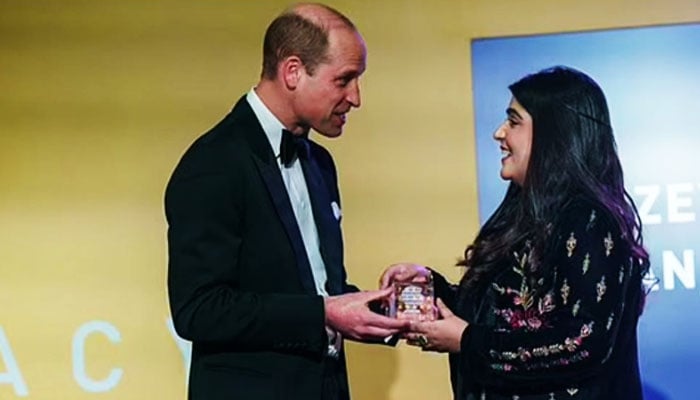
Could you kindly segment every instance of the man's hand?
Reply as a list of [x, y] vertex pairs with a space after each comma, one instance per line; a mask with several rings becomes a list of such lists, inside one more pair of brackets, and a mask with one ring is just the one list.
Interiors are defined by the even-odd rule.
[[425, 282], [430, 280], [431, 272], [427, 267], [421, 265], [409, 263], [399, 263], [392, 265], [385, 270], [380, 279], [380, 288], [384, 289], [390, 286], [394, 282]]
[[383, 299], [392, 293], [392, 288], [382, 290], [352, 293], [324, 298], [326, 325], [339, 332], [345, 337], [356, 340], [381, 340], [389, 336], [405, 331], [410, 325], [409, 321], [395, 319], [380, 315], [369, 310], [368, 303], [377, 300]]

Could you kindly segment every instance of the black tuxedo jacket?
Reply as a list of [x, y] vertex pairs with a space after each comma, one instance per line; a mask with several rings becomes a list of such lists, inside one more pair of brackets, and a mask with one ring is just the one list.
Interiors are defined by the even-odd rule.
[[[177, 334], [193, 343], [189, 390], [189, 400], [255, 399], [319, 399], [326, 360], [327, 343], [323, 299], [317, 295], [307, 255], [275, 155], [263, 130], [244, 96], [221, 122], [194, 142], [182, 157], [168, 184], [165, 197], [169, 251], [168, 285], [170, 306]], [[320, 145], [310, 142], [310, 156], [302, 162], [328, 278], [327, 289], [331, 295], [358, 290], [346, 283], [340, 222], [333, 210], [331, 203], [340, 204], [335, 167], [331, 155]], [[348, 397], [344, 357], [341, 351], [341, 367], [334, 370], [343, 388], [341, 397]]]

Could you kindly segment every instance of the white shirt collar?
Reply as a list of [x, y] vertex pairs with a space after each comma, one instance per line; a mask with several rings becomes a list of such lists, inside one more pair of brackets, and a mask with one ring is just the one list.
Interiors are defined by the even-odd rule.
[[266, 135], [275, 155], [278, 157], [282, 135], [282, 131], [285, 127], [261, 100], [255, 91], [254, 87], [246, 94], [246, 99], [261, 125]]

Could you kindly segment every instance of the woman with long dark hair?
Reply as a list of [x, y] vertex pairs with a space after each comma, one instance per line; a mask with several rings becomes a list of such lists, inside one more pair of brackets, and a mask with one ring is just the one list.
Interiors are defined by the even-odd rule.
[[426, 267], [406, 263], [393, 265], [382, 275], [382, 287], [397, 282], [433, 279], [440, 317], [437, 321], [415, 323], [407, 336], [409, 344], [419, 345], [428, 351], [449, 352], [452, 384], [455, 399], [617, 399], [634, 400], [642, 398], [638, 364], [636, 329], [644, 298], [642, 279], [649, 269], [649, 257], [642, 244], [641, 223], [632, 199], [626, 192], [605, 97], [599, 86], [586, 74], [567, 67], [553, 67], [525, 77], [510, 86], [512, 99], [506, 111], [507, 119], [493, 134], [503, 153], [501, 177], [511, 182], [503, 201], [481, 229], [472, 245], [468, 246], [459, 265], [467, 268], [459, 285], [451, 285], [442, 276]]

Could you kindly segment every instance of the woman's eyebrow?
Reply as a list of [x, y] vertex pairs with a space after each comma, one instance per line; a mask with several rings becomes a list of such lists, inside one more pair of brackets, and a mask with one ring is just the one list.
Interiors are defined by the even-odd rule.
[[510, 107], [506, 109], [506, 114], [509, 116], [514, 116], [518, 118], [518, 119], [522, 119], [522, 117], [514, 108]]

